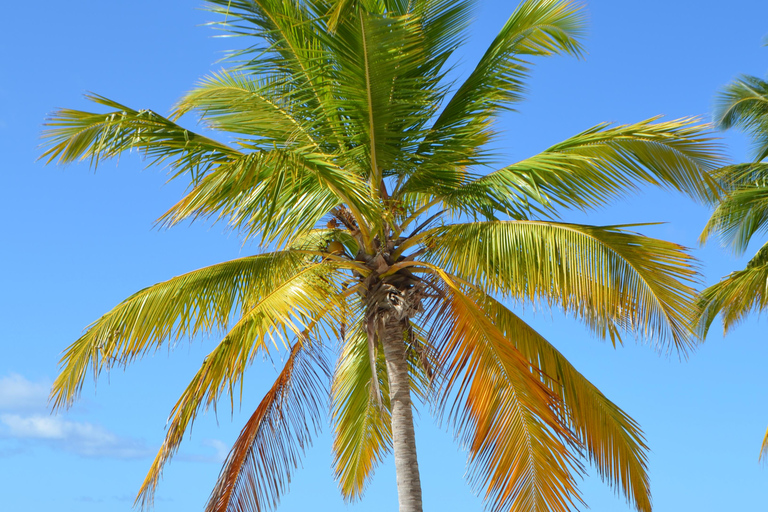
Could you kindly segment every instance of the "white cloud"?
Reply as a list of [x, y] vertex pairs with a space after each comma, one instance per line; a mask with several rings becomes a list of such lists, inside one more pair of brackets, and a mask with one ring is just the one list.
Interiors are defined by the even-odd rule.
[[77, 430], [77, 426], [71, 422], [67, 422], [55, 417], [31, 416], [24, 417], [16, 414], [4, 414], [0, 416], [0, 421], [9, 428], [9, 435], [13, 437], [26, 438], [53, 439], [64, 439], [67, 435], [67, 431], [72, 432]]
[[151, 451], [139, 440], [120, 437], [100, 426], [85, 422], [71, 421], [55, 416], [8, 414], [1, 414], [0, 419], [0, 424], [5, 425], [5, 436], [23, 440], [35, 440], [47, 443], [53, 447], [77, 453], [84, 456], [93, 457], [138, 458], [150, 455]]
[[203, 445], [211, 447], [215, 450], [216, 454], [213, 462], [222, 463], [226, 460], [230, 450], [230, 447], [225, 443], [220, 440], [216, 439], [204, 439], [202, 442]]
[[151, 451], [139, 440], [120, 437], [102, 427], [85, 422], [71, 421], [54, 416], [7, 414], [1, 414], [0, 423], [5, 426], [5, 435], [12, 438], [31, 441], [35, 440], [46, 443], [52, 447], [69, 451], [88, 457], [138, 458], [150, 455]]
[[148, 456], [152, 454], [143, 441], [119, 436], [101, 426], [82, 421], [77, 421], [49, 415], [47, 402], [50, 386], [49, 381], [30, 381], [18, 373], [0, 377], [0, 457], [10, 456], [38, 444], [88, 457], [138, 458]]
[[92, 496], [88, 496], [85, 495], [75, 498], [75, 501], [85, 503], [102, 503], [105, 501], [101, 498], [96, 498]]
[[225, 461], [231, 448], [225, 443], [217, 439], [203, 439], [199, 444], [209, 448], [213, 448], [214, 453], [210, 455], [210, 449], [207, 454], [199, 453], [191, 453], [185, 450], [178, 454], [174, 459], [180, 461], [198, 463], [211, 463], [219, 465]]
[[44, 408], [46, 407], [50, 384], [47, 382], [32, 382], [17, 374], [11, 374], [0, 379], [0, 410], [23, 410]]

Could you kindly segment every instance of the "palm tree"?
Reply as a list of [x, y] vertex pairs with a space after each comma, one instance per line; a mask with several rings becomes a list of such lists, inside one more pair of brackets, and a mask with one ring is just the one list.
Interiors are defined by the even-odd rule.
[[[747, 132], [754, 141], [755, 158], [753, 162], [722, 167], [713, 173], [721, 184], [726, 193], [718, 203], [701, 236], [702, 243], [713, 235], [717, 235], [739, 255], [743, 255], [754, 235], [768, 229], [768, 119], [768, 82], [753, 76], [742, 76], [729, 85], [720, 93], [714, 117], [716, 125], [722, 129], [737, 127]], [[768, 305], [768, 242], [756, 252], [747, 265], [745, 269], [733, 272], [702, 292], [700, 299], [701, 316], [699, 325], [701, 335], [705, 336], [717, 316], [721, 315], [725, 333], [743, 320], [748, 314], [766, 309]], [[768, 430], [763, 440], [760, 458], [768, 457]]]
[[[206, 358], [171, 413], [167, 435], [136, 500], [149, 505], [162, 470], [201, 409], [242, 388], [244, 372], [257, 356], [286, 348], [285, 367], [244, 428], [225, 463], [206, 510], [260, 511], [276, 505], [322, 417], [326, 381], [330, 382], [335, 474], [346, 499], [359, 499], [378, 462], [394, 450], [400, 512], [423, 510], [412, 415], [414, 396], [455, 430], [469, 453], [470, 480], [493, 510], [569, 510], [581, 501], [576, 480], [587, 460], [640, 511], [651, 511], [646, 446], [639, 425], [591, 384], [547, 341], [502, 302], [506, 299], [554, 306], [582, 320], [596, 335], [619, 343], [624, 333], [655, 341], [659, 347], [685, 352], [692, 342], [696, 270], [682, 246], [633, 233], [630, 226], [588, 226], [561, 222], [562, 211], [593, 209], [649, 183], [712, 201], [715, 185], [707, 174], [718, 162], [714, 146], [694, 119], [592, 127], [527, 159], [489, 172], [494, 120], [522, 99], [531, 57], [582, 53], [583, 11], [568, 0], [523, 0], [464, 82], [447, 81], [452, 56], [464, 37], [473, 2], [466, 0], [212, 0], [211, 7], [231, 33], [253, 37], [252, 46], [231, 55], [232, 68], [209, 76], [182, 98], [168, 118], [147, 110], [135, 110], [100, 96], [89, 96], [107, 112], [57, 111], [48, 121], [46, 159], [65, 163], [88, 158], [93, 164], [134, 148], [171, 168], [171, 177], [189, 179], [192, 187], [159, 221], [168, 226], [201, 216], [224, 220], [246, 238], [257, 238], [264, 252], [194, 271], [136, 292], [96, 321], [66, 350], [51, 394], [54, 407], [69, 406], [78, 395], [86, 374], [125, 364], [180, 338], [222, 332], [221, 341]], [[183, 128], [177, 121], [192, 111], [217, 135], [217, 139]], [[334, 366], [325, 359], [334, 345], [341, 354]]]

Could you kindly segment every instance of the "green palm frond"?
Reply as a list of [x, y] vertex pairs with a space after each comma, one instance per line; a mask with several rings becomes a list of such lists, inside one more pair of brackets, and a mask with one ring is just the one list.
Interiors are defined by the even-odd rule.
[[68, 163], [88, 159], [94, 167], [103, 159], [116, 157], [122, 152], [135, 149], [143, 153], [151, 160], [150, 165], [168, 163], [177, 176], [189, 172], [195, 180], [218, 163], [228, 161], [240, 155], [238, 151], [226, 145], [188, 130], [150, 110], [135, 110], [98, 95], [87, 95], [89, 100], [116, 110], [106, 113], [95, 113], [66, 109], [62, 109], [52, 114], [45, 123], [46, 129], [43, 133], [44, 143], [48, 148], [40, 157], [50, 162]]
[[335, 34], [337, 28], [343, 19], [348, 18], [358, 3], [360, 3], [359, 0], [338, 0], [327, 13], [328, 17], [327, 22], [328, 30]]
[[361, 322], [357, 322], [347, 338], [333, 379], [332, 392], [332, 414], [335, 433], [333, 445], [334, 457], [333, 465], [342, 494], [348, 501], [360, 498], [375, 468], [391, 450], [392, 436], [389, 403], [389, 388], [383, 356], [383, 351], [379, 351], [376, 360], [378, 387], [382, 395], [383, 408], [379, 408], [379, 401], [374, 395], [374, 387], [372, 383], [372, 369], [369, 360], [369, 345], [365, 329]]
[[700, 237], [700, 242], [705, 243], [712, 235], [718, 235], [724, 244], [728, 245], [738, 254], [742, 254], [746, 249], [753, 236], [759, 231], [765, 230], [768, 211], [768, 163], [746, 163], [726, 166], [716, 170], [712, 173], [726, 193], [716, 205], [713, 213]]
[[758, 162], [768, 157], [768, 81], [752, 76], [744, 75], [724, 88], [718, 96], [714, 115], [715, 123], [722, 129], [737, 127], [745, 131], [752, 136], [754, 144], [755, 161]]
[[160, 222], [170, 227], [186, 219], [216, 215], [220, 219], [227, 219], [230, 225], [244, 232], [246, 236], [260, 236], [265, 244], [277, 240], [282, 247], [289, 238], [308, 233], [322, 217], [330, 213], [333, 208], [345, 204], [355, 213], [359, 226], [365, 227], [373, 218], [381, 219], [380, 208], [367, 193], [368, 188], [365, 182], [329, 161], [327, 155], [302, 153], [285, 149], [275, 149], [271, 151], [250, 153], [217, 168], [206, 176], [180, 201], [161, 217]]
[[576, 439], [560, 419], [561, 407], [554, 392], [544, 385], [537, 370], [492, 321], [475, 301], [445, 272], [434, 266], [433, 270], [445, 283], [443, 300], [434, 313], [430, 336], [445, 372], [445, 379], [438, 384], [439, 407], [444, 410], [449, 407], [448, 420], [455, 425], [457, 434], [470, 452], [470, 480], [484, 496], [492, 511], [513, 510], [551, 510], [557, 512], [568, 512], [581, 499], [577, 490], [575, 476], [582, 471], [573, 453]]
[[558, 306], [582, 319], [600, 336], [620, 340], [620, 329], [662, 344], [670, 341], [682, 354], [690, 347], [692, 330], [691, 325], [696, 313], [694, 302], [695, 291], [692, 287], [697, 277], [692, 257], [679, 245], [646, 237], [614, 227], [601, 227], [537, 221], [499, 221], [450, 225], [425, 232], [422, 241], [427, 250], [425, 259], [486, 290], [518, 299]]
[[95, 375], [116, 365], [125, 365], [168, 342], [176, 341], [183, 337], [193, 337], [203, 334], [213, 334], [216, 329], [226, 330], [234, 317], [246, 313], [255, 302], [304, 268], [319, 269], [318, 264], [308, 261], [306, 256], [293, 252], [276, 252], [233, 260], [194, 271], [144, 289], [130, 296], [91, 325], [83, 335], [66, 350], [61, 361], [62, 369], [52, 388], [51, 397], [54, 408], [70, 406], [81, 390], [84, 379], [90, 366]]
[[768, 242], [755, 255], [743, 270], [733, 272], [717, 283], [703, 290], [699, 297], [699, 308], [701, 312], [699, 323], [700, 334], [704, 338], [717, 315], [721, 314], [725, 333], [738, 324], [749, 314], [753, 312], [760, 312], [768, 307]]
[[317, 263], [272, 284], [272, 288], [255, 300], [251, 300], [240, 318], [218, 345], [205, 359], [202, 365], [172, 410], [165, 440], [157, 455], [141, 488], [137, 501], [146, 506], [152, 503], [154, 493], [164, 466], [176, 452], [182, 441], [184, 434], [194, 421], [202, 406], [208, 407], [215, 404], [224, 392], [229, 393], [234, 408], [235, 387], [239, 384], [242, 394], [243, 374], [259, 352], [268, 351], [270, 342], [277, 348], [291, 346], [290, 339], [302, 340], [307, 339], [320, 340], [335, 332], [335, 325], [340, 324], [343, 299], [338, 293], [339, 288], [331, 268], [326, 263]]
[[725, 166], [719, 168], [712, 171], [711, 174], [725, 191], [735, 190], [741, 187], [750, 186], [768, 186], [768, 163], [744, 163]]
[[[265, 80], [256, 80], [243, 73], [231, 73], [223, 71], [203, 79], [196, 88], [189, 92], [177, 103], [172, 117], [177, 118], [193, 110], [199, 112], [205, 122], [211, 129], [240, 134], [246, 138], [245, 145], [258, 143], [261, 148], [268, 148], [274, 144], [281, 146], [286, 145], [310, 151], [333, 151], [333, 146], [320, 147], [320, 141], [325, 142], [327, 135], [321, 131], [325, 126], [309, 118], [311, 111], [296, 104], [286, 86]], [[259, 138], [254, 141], [255, 134]]]
[[420, 153], [430, 156], [437, 166], [450, 164], [465, 165], [475, 162], [482, 155], [478, 150], [492, 139], [491, 125], [498, 113], [521, 99], [529, 72], [530, 63], [524, 59], [529, 56], [545, 56], [563, 53], [581, 55], [582, 48], [578, 40], [583, 34], [585, 24], [582, 10], [572, 2], [559, 0], [526, 0], [519, 5], [468, 77], [464, 81], [450, 99], [435, 122], [420, 149]]
[[[375, 357], [378, 376], [378, 390], [381, 394], [381, 404], [375, 396], [376, 388], [371, 381], [372, 373], [366, 329], [362, 321], [354, 321], [352, 330], [348, 334], [333, 378], [332, 391], [332, 414], [335, 433], [333, 448], [335, 473], [343, 496], [350, 502], [361, 498], [367, 484], [373, 474], [375, 468], [391, 450], [392, 441], [389, 387], [383, 350], [377, 350]], [[437, 365], [426, 338], [427, 334], [414, 324], [407, 352], [412, 392], [421, 399], [427, 398], [431, 381]]]
[[752, 238], [756, 233], [761, 232], [765, 233], [768, 228], [768, 186], [758, 185], [756, 186], [743, 186], [730, 191], [727, 196], [720, 201], [706, 225], [700, 238], [702, 242], [715, 233], [738, 254], [743, 254]]
[[716, 150], [704, 128], [691, 119], [661, 122], [656, 118], [639, 123], [612, 127], [607, 124], [595, 126], [532, 157], [481, 177], [426, 173], [411, 180], [407, 192], [432, 193], [445, 204], [464, 213], [485, 209], [523, 218], [530, 212], [552, 214], [558, 207], [590, 209], [607, 204], [610, 200], [636, 190], [639, 184], [650, 184], [676, 190], [705, 201], [712, 201], [718, 197], [719, 187], [709, 173], [719, 162]]
[[349, 231], [335, 228], [331, 229], [315, 229], [305, 233], [294, 236], [290, 241], [289, 249], [300, 251], [316, 251], [320, 248], [326, 247], [331, 241], [338, 241], [343, 245], [347, 254], [355, 255], [360, 248], [357, 241]]
[[499, 302], [477, 290], [471, 294], [493, 323], [505, 336], [531, 363], [533, 367], [540, 369], [549, 386], [556, 391], [565, 411], [565, 420], [578, 438], [588, 458], [603, 479], [621, 489], [629, 501], [641, 512], [651, 512], [650, 482], [647, 472], [647, 455], [648, 449], [639, 425], [574, 368], [557, 349], [525, 322]]
[[276, 508], [280, 496], [287, 492], [292, 471], [298, 467], [300, 459], [306, 449], [312, 442], [312, 434], [318, 432], [322, 423], [322, 410], [327, 407], [325, 396], [325, 382], [330, 373], [321, 348], [308, 339], [300, 339], [294, 344], [282, 371], [242, 430], [223, 466], [219, 478], [206, 507], [206, 512], [259, 512]]
[[460, 46], [464, 40], [472, 15], [472, 10], [475, 0], [421, 0], [414, 2], [408, 2], [414, 16], [418, 17], [422, 26], [424, 37], [424, 44], [427, 49], [431, 65], [423, 69], [436, 73], [439, 73], [456, 48]]
[[331, 133], [328, 142], [334, 145], [342, 145], [343, 122], [333, 103], [333, 99], [327, 78], [332, 64], [328, 50], [329, 39], [326, 34], [324, 23], [313, 8], [318, 2], [301, 2], [294, 0], [208, 0], [210, 10], [221, 15], [222, 21], [217, 24], [226, 31], [237, 36], [251, 36], [260, 42], [240, 51], [232, 52], [229, 59], [240, 60], [238, 67], [255, 75], [268, 76], [283, 83], [291, 83], [291, 96], [296, 104], [302, 104], [313, 110], [315, 119]]
[[418, 18], [410, 15], [379, 16], [359, 10], [351, 18], [338, 26], [335, 57], [338, 68], [335, 93], [336, 102], [347, 118], [348, 139], [353, 149], [343, 158], [348, 165], [358, 165], [370, 179], [376, 196], [385, 171], [392, 173], [399, 168], [410, 167], [400, 160], [413, 152], [423, 136], [422, 126], [432, 117], [439, 101], [434, 77], [421, 71], [427, 63], [427, 54], [423, 32]]

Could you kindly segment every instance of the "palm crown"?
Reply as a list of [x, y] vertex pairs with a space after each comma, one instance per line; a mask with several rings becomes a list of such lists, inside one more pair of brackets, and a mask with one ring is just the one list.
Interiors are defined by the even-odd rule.
[[[138, 497], [149, 504], [161, 472], [201, 409], [242, 388], [244, 372], [257, 355], [286, 348], [286, 365], [236, 441], [209, 502], [209, 511], [260, 510], [276, 505], [303, 450], [323, 417], [325, 382], [330, 381], [335, 470], [344, 497], [359, 498], [378, 461], [394, 450], [401, 511], [422, 509], [413, 430], [412, 393], [453, 426], [469, 453], [470, 479], [492, 510], [569, 510], [581, 500], [575, 483], [585, 457], [641, 511], [651, 510], [644, 439], [637, 424], [572, 367], [552, 345], [502, 303], [503, 299], [544, 303], [575, 315], [599, 336], [619, 341], [626, 332], [683, 352], [690, 345], [696, 272], [690, 256], [678, 245], [637, 235], [621, 226], [597, 227], [559, 222], [559, 211], [594, 208], [647, 182], [709, 201], [717, 189], [707, 172], [718, 162], [715, 149], [696, 120], [595, 126], [525, 160], [488, 172], [494, 120], [522, 98], [530, 57], [581, 53], [582, 10], [567, 0], [522, 1], [463, 83], [447, 81], [452, 55], [463, 39], [473, 2], [450, 0], [215, 0], [210, 3], [233, 34], [251, 36], [252, 46], [231, 55], [232, 68], [209, 76], [180, 100], [170, 117], [127, 107], [100, 96], [89, 97], [108, 113], [59, 110], [48, 120], [46, 159], [99, 161], [137, 147], [155, 163], [169, 164], [173, 178], [190, 177], [191, 190], [160, 219], [167, 226], [200, 216], [224, 219], [246, 237], [257, 237], [266, 251], [185, 274], [137, 292], [99, 319], [66, 352], [52, 394], [55, 406], [68, 406], [76, 397], [88, 372], [128, 363], [170, 341], [220, 330], [225, 333], [172, 410], [167, 435]], [[180, 127], [178, 118], [193, 111], [228, 143]], [[334, 367], [325, 358], [334, 339], [341, 355]]]
[[[743, 254], [756, 233], [764, 232], [768, 227], [768, 124], [768, 82], [754, 76], [742, 76], [730, 84], [721, 91], [715, 113], [715, 123], [722, 129], [738, 127], [746, 131], [754, 141], [754, 162], [726, 166], [716, 170], [713, 175], [718, 180], [725, 192], [723, 198], [719, 201], [701, 236], [703, 242], [715, 234], [738, 254]], [[725, 333], [743, 320], [748, 314], [766, 309], [768, 302], [766, 287], [768, 280], [768, 242], [756, 252], [747, 264], [745, 269], [733, 272], [717, 283], [705, 289], [699, 299], [701, 314], [699, 325], [701, 336], [705, 336], [717, 316], [721, 315]], [[761, 450], [761, 458], [768, 457], [768, 431], [766, 431]]]

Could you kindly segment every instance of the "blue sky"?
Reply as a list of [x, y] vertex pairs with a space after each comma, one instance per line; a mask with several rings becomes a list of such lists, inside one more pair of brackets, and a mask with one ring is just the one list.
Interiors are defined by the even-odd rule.
[[[221, 51], [241, 44], [237, 39], [214, 39], [199, 1], [61, 2], [42, 0], [34, 3], [12, 2], [3, 7], [5, 25], [0, 34], [0, 134], [3, 160], [0, 218], [4, 218], [0, 266], [4, 271], [0, 308], [0, 487], [4, 510], [127, 511], [161, 440], [168, 413], [212, 344], [203, 340], [158, 353], [125, 370], [102, 376], [96, 388], [87, 381], [82, 400], [68, 412], [50, 416], [45, 401], [61, 351], [94, 320], [132, 292], [185, 271], [257, 251], [217, 225], [203, 223], [159, 232], [152, 224], [182, 193], [182, 184], [166, 184], [163, 170], [146, 169], [136, 153], [103, 165], [94, 173], [83, 164], [63, 168], [37, 163], [40, 128], [46, 114], [59, 107], [90, 108], [81, 95], [90, 90], [137, 108], [149, 108], [163, 113], [204, 74], [217, 69]], [[723, 339], [718, 328], [687, 362], [659, 356], [651, 347], [629, 343], [617, 349], [590, 336], [584, 327], [554, 312], [540, 311], [526, 317], [588, 377], [643, 425], [651, 448], [650, 471], [656, 512], [764, 510], [768, 501], [768, 469], [757, 465], [758, 447], [768, 421], [768, 391], [764, 377], [768, 354], [764, 322], [755, 316]], [[586, 3], [591, 19], [585, 60], [557, 58], [536, 62], [528, 100], [501, 122], [503, 161], [516, 161], [602, 121], [635, 122], [661, 113], [669, 118], [709, 114], [715, 91], [741, 72], [762, 76], [768, 71], [768, 49], [760, 44], [768, 29], [768, 4], [763, 0], [641, 2], [594, 0]], [[245, 402], [232, 415], [225, 406], [202, 417], [165, 473], [155, 506], [158, 512], [202, 510], [224, 454], [273, 377], [279, 362], [258, 362], [247, 376]], [[683, 196], [645, 189], [635, 197], [589, 215], [571, 215], [567, 220], [595, 224], [665, 221], [664, 225], [643, 229], [644, 233], [688, 245], [701, 262], [707, 284], [745, 263], [714, 243], [700, 249], [696, 241], [709, 212]], [[392, 460], [381, 466], [361, 505], [344, 505], [332, 477], [328, 428], [306, 455], [279, 510], [395, 510], [396, 498]], [[427, 510], [482, 510], [482, 504], [463, 480], [465, 455], [445, 430], [437, 427], [425, 408], [418, 418], [417, 438]], [[460, 71], [466, 72], [514, 8], [514, 2], [481, 0], [469, 43], [461, 51]], [[581, 488], [592, 511], [630, 511], [624, 500], [595, 477], [586, 477]], [[748, 159], [748, 143], [742, 135], [724, 134], [727, 153], [735, 162]]]

